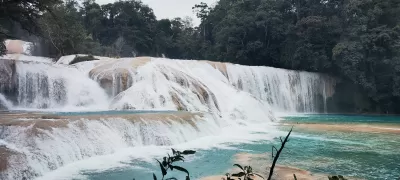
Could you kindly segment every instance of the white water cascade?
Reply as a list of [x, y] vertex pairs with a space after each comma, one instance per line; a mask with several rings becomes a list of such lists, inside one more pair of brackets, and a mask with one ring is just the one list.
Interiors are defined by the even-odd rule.
[[[4, 157], [0, 158], [4, 163], [8, 163], [6, 167], [2, 167], [0, 175], [0, 179], [23, 179], [23, 177], [31, 178], [39, 176], [73, 162], [95, 156], [100, 155], [110, 154], [122, 149], [130, 147], [152, 145], [169, 145], [183, 143], [216, 131], [216, 125], [211, 117], [202, 117], [196, 116], [185, 119], [178, 114], [178, 118], [170, 116], [150, 116], [144, 120], [136, 119], [129, 119], [121, 117], [99, 118], [99, 120], [68, 120], [69, 122], [61, 120], [47, 122], [43, 120], [35, 123], [33, 119], [26, 120], [22, 122], [13, 122], [11, 127], [5, 127], [1, 129], [0, 151]], [[198, 120], [195, 126], [191, 123], [185, 123]]]
[[68, 109], [72, 110], [77, 109], [90, 109], [94, 110], [99, 109], [107, 109], [108, 98], [104, 92], [96, 82], [95, 82], [75, 68], [62, 65], [43, 63], [37, 63], [17, 62], [16, 67], [18, 89], [17, 94], [17, 101], [18, 107], [22, 108], [45, 109]]
[[133, 109], [177, 110], [181, 108], [191, 111], [207, 111], [215, 109], [221, 102], [216, 102], [216, 98], [229, 95], [235, 98], [238, 94], [249, 93], [254, 98], [271, 106], [270, 110], [282, 112], [321, 112], [326, 111], [326, 99], [333, 94], [334, 83], [332, 79], [324, 75], [313, 73], [294, 71], [268, 67], [260, 67], [244, 66], [226, 63], [218, 63], [206, 61], [196, 61], [174, 60], [159, 58], [124, 58], [120, 59], [102, 58], [98, 60], [70, 65], [56, 64], [37, 61], [38, 57], [34, 57], [35, 62], [23, 61], [15, 61], [15, 75], [9, 80], [16, 88], [13, 93], [15, 97], [5, 97], [14, 100], [15, 108], [28, 109], [84, 110]]
[[[316, 112], [326, 110], [326, 98], [332, 95], [334, 83], [329, 77], [315, 73], [299, 72], [267, 67], [254, 67], [205, 61], [173, 60], [162, 58], [126, 58], [116, 59], [97, 57], [98, 60], [70, 65], [64, 57], [63, 62], [55, 63], [20, 61], [16, 60], [7, 62], [8, 81], [9, 85], [1, 89], [0, 102], [9, 102], [6, 98], [13, 101], [9, 109], [60, 111], [82, 111], [76, 114], [33, 113], [23, 114], [0, 114], [3, 118], [0, 122], [0, 160], [7, 163], [0, 164], [0, 179], [20, 179], [24, 177], [31, 179], [38, 177], [71, 163], [95, 156], [111, 154], [128, 147], [155, 145], [173, 145], [190, 141], [200, 137], [218, 135], [223, 128], [257, 125], [275, 121], [274, 112]], [[131, 114], [132, 110], [158, 110], [163, 112]], [[92, 113], [87, 111], [98, 111]]]
[[[229, 80], [235, 87], [250, 93], [259, 99], [268, 102], [272, 107], [274, 111], [285, 112], [326, 112], [326, 99], [333, 94], [331, 94], [333, 87], [333, 79], [323, 75], [314, 73], [295, 71], [269, 67], [255, 67], [235, 65], [229, 65], [227, 68]], [[326, 90], [328, 87], [329, 91]]]
[[5, 109], [11, 109], [13, 106], [12, 102], [7, 99], [4, 95], [0, 93], [0, 107], [4, 106]]

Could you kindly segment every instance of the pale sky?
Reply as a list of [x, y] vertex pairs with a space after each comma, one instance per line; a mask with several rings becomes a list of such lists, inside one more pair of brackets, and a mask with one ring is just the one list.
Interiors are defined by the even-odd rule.
[[[143, 3], [149, 5], [153, 10], [157, 18], [158, 19], [169, 18], [182, 17], [182, 18], [186, 16], [192, 17], [194, 24], [194, 25], [198, 25], [201, 21], [195, 17], [197, 16], [193, 13], [192, 8], [194, 5], [203, 2], [207, 3], [209, 6], [214, 4], [217, 0], [142, 0]], [[101, 4], [112, 3], [116, 1], [117, 0], [96, 0], [97, 3]]]

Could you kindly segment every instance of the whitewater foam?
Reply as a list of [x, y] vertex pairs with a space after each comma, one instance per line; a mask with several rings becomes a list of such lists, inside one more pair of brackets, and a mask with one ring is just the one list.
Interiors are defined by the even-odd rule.
[[[159, 120], [148, 119], [139, 121], [129, 121], [119, 118], [112, 118], [101, 120], [78, 120], [72, 121], [67, 124], [54, 124], [50, 121], [60, 121], [58, 120], [53, 120], [46, 122], [53, 127], [47, 128], [46, 124], [29, 126], [12, 126], [3, 128], [0, 138], [9, 144], [13, 144], [17, 149], [24, 148], [28, 150], [21, 153], [16, 153], [6, 154], [9, 158], [7, 163], [9, 167], [0, 174], [0, 177], [6, 179], [21, 179], [25, 176], [19, 172], [26, 172], [25, 178], [31, 179], [36, 176], [40, 176], [46, 173], [68, 164], [95, 156], [111, 154], [130, 147], [141, 147], [151, 145], [156, 145], [161, 146], [177, 144], [190, 141], [203, 136], [217, 133], [218, 128], [212, 118], [208, 117], [203, 119], [199, 119], [196, 124], [191, 124], [189, 120], [181, 122], [167, 119]], [[17, 162], [26, 162], [22, 165]]]
[[108, 97], [97, 83], [89, 78], [79, 71], [77, 69], [61, 65], [48, 64], [44, 63], [33, 63], [17, 62], [16, 69], [18, 76], [18, 104], [15, 108], [30, 108], [51, 109], [60, 108], [73, 110], [78, 108], [103, 110], [108, 109]]
[[245, 144], [249, 144], [267, 140], [272, 141], [274, 137], [287, 133], [275, 130], [272, 130], [272, 124], [268, 123], [262, 123], [257, 125], [253, 124], [244, 126], [235, 126], [235, 125], [220, 129], [216, 134], [202, 137], [187, 142], [176, 144], [172, 146], [148, 146], [134, 147], [118, 150], [120, 151], [107, 155], [94, 157], [72, 163], [44, 175], [36, 180], [43, 180], [62, 179], [66, 180], [73, 179], [84, 179], [89, 178], [81, 173], [83, 172], [96, 172], [98, 173], [113, 169], [136, 168], [132, 166], [132, 162], [137, 161], [144, 161], [152, 164], [156, 163], [154, 159], [164, 156], [171, 151], [171, 148], [182, 150], [188, 149], [195, 150], [209, 150], [214, 148], [223, 149], [237, 149], [231, 145], [247, 143]]

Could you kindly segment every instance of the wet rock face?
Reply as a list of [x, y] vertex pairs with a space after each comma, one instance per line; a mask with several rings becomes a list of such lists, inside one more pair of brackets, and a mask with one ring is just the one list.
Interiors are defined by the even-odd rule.
[[150, 57], [139, 57], [135, 58], [124, 58], [108, 61], [101, 61], [100, 64], [90, 71], [89, 74], [90, 78], [98, 82], [101, 87], [105, 90], [107, 94], [111, 97], [117, 96], [120, 93], [128, 89], [132, 84], [131, 80], [133, 75], [134, 75], [137, 68], [144, 65], [150, 61]]
[[[17, 98], [16, 93], [17, 95], [17, 84], [16, 65], [14, 60], [12, 60], [0, 59], [0, 93], [1, 93], [9, 98], [9, 100], [10, 100], [15, 102]], [[1, 101], [0, 103], [0, 110], [1, 108]]]

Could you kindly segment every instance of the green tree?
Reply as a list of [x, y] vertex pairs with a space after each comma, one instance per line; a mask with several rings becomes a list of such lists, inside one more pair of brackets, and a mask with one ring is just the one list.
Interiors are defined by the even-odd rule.
[[56, 56], [79, 53], [81, 49], [80, 45], [87, 37], [86, 31], [81, 22], [81, 17], [78, 11], [77, 6], [77, 2], [73, 0], [69, 0], [64, 3], [58, 4], [52, 7], [52, 13], [45, 13], [40, 20], [40, 25], [42, 28], [44, 36], [48, 41], [49, 44], [53, 46], [56, 52], [54, 52], [53, 56]]
[[[177, 18], [157, 20], [152, 9], [138, 0], [119, 1], [99, 6], [94, 0], [84, 0], [80, 5], [73, 0], [63, 2], [56, 0], [3, 0], [0, 9], [0, 41], [9, 38], [24, 38], [31, 32], [40, 35], [45, 49], [49, 49], [47, 56], [56, 56], [79, 53], [112, 56], [163, 56], [180, 59], [206, 59], [250, 65], [260, 65], [325, 73], [338, 77], [355, 85], [363, 91], [361, 97], [368, 97], [369, 111], [400, 113], [400, 107], [395, 105], [400, 102], [400, 21], [400, 2], [396, 0], [323, 0], [220, 0], [212, 7], [203, 2], [195, 5], [192, 9], [201, 21], [199, 27], [193, 27], [190, 19]], [[5, 53], [4, 44], [0, 44], [0, 53]], [[363, 109], [368, 106], [362, 106], [354, 109]], [[23, 29], [25, 33], [21, 35], [19, 29]]]
[[99, 40], [100, 31], [98, 30], [104, 27], [102, 24], [103, 17], [103, 13], [100, 5], [94, 2], [96, 1], [92, 0], [85, 0], [83, 3], [83, 8], [82, 6], [81, 12], [83, 17], [83, 21], [85, 28], [90, 35], [92, 36], [93, 40]]
[[[132, 47], [133, 51], [124, 51], [122, 56], [132, 56], [132, 53], [139, 55], [150, 55], [154, 54], [155, 50], [154, 45], [154, 40], [156, 19], [154, 14], [151, 8], [139, 1], [120, 1], [113, 4], [113, 7], [115, 11], [114, 17], [109, 17], [109, 20], [113, 21], [110, 28], [117, 31], [114, 36], [115, 36], [114, 41], [120, 36], [121, 36], [125, 39], [126, 43]], [[108, 29], [107, 27], [102, 31], [107, 31]]]
[[400, 2], [393, 0], [384, 1], [372, 0], [365, 1], [357, 0], [350, 0], [345, 9], [345, 19], [344, 23], [345, 31], [342, 35], [342, 40], [337, 44], [333, 50], [333, 57], [341, 73], [340, 74], [349, 79], [356, 84], [360, 85], [364, 89], [377, 105], [378, 111], [387, 112], [399, 112], [400, 109], [394, 105], [399, 102], [398, 89], [398, 68], [400, 54], [399, 50], [400, 44], [400, 22], [397, 17], [400, 13]]
[[18, 38], [17, 34], [10, 31], [16, 25], [31, 34], [39, 34], [40, 32], [38, 24], [38, 20], [42, 12], [50, 12], [51, 6], [60, 2], [60, 0], [4, 0], [0, 2], [0, 55], [5, 54], [5, 47], [3, 41], [7, 38], [13, 39]]

